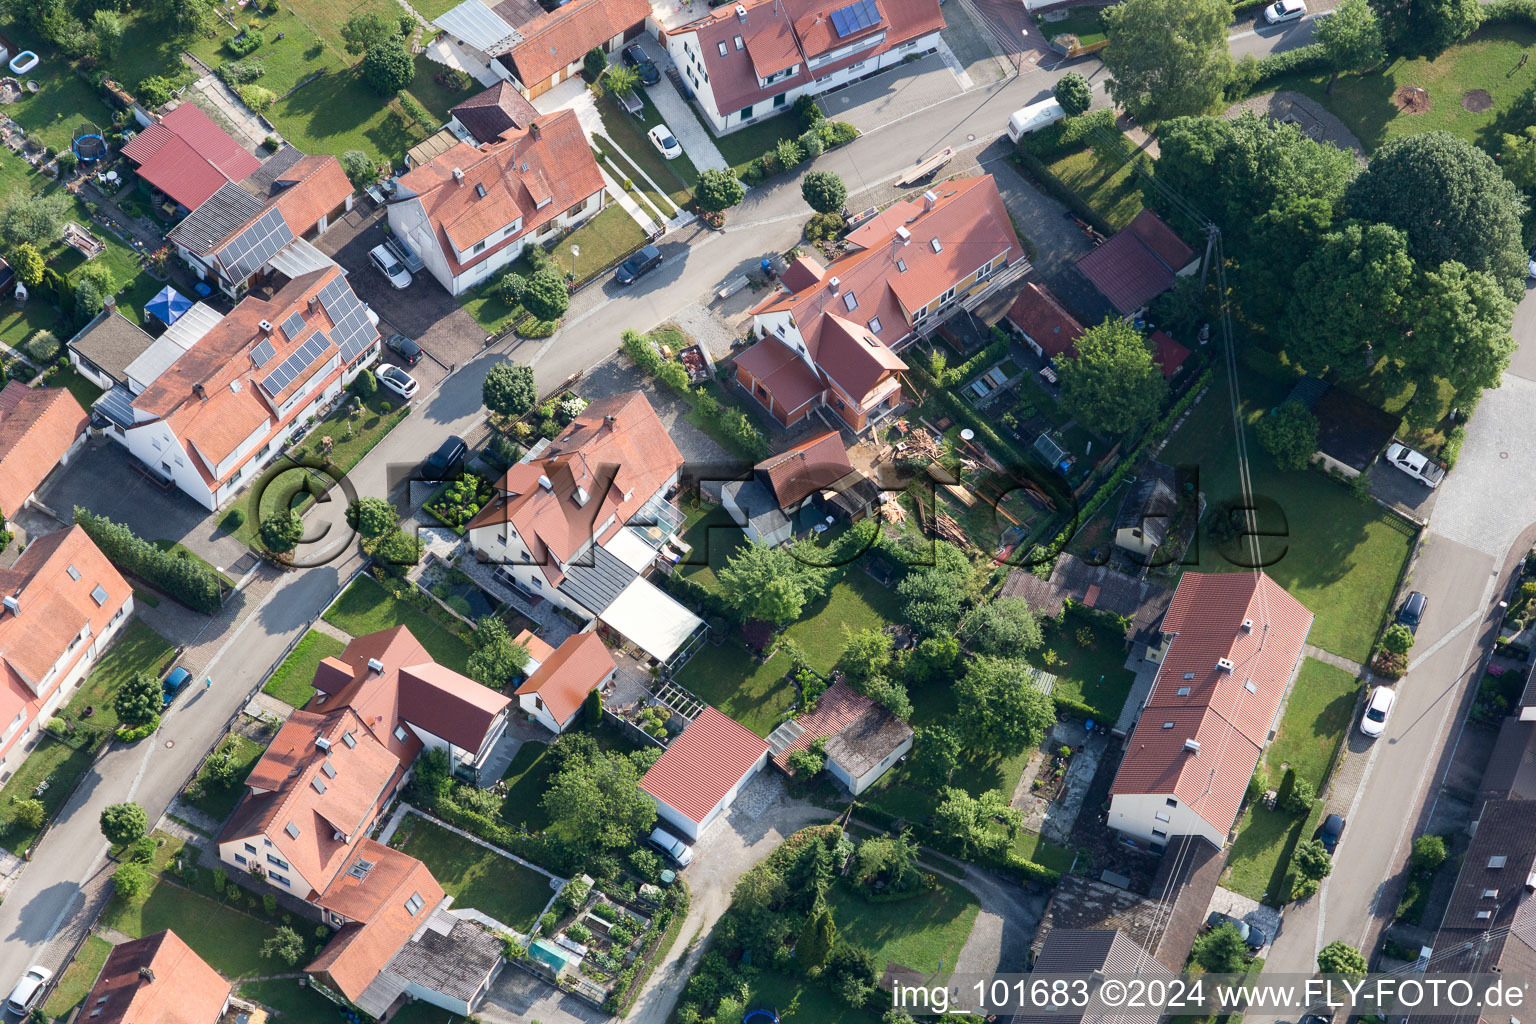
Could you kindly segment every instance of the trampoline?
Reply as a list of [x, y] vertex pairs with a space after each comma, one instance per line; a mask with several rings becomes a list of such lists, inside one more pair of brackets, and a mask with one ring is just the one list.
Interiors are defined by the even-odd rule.
[[80, 161], [90, 163], [100, 160], [106, 154], [107, 148], [105, 140], [99, 129], [87, 121], [76, 128], [72, 143], [72, 150]]
[[742, 1024], [779, 1024], [779, 1018], [775, 1010], [759, 1008], [749, 1011], [743, 1018]]

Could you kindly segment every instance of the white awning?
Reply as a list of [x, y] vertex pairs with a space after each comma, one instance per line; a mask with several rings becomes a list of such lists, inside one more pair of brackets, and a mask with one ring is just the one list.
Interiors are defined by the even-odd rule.
[[137, 385], [136, 394], [144, 390], [222, 320], [220, 314], [207, 304], [197, 302], [125, 368], [124, 372], [132, 385]]
[[300, 237], [288, 244], [272, 258], [271, 263], [274, 269], [291, 279], [298, 278], [304, 274], [334, 265], [334, 260]]
[[643, 573], [649, 569], [656, 560], [657, 550], [649, 544], [632, 528], [626, 527], [619, 530], [603, 547], [637, 572]]
[[645, 579], [637, 577], [598, 618], [608, 626], [661, 662], [667, 662], [693, 634], [704, 626], [703, 620]]
[[435, 19], [432, 24], [487, 56], [495, 56], [505, 51], [513, 42], [522, 41], [515, 29], [479, 0], [466, 0]]

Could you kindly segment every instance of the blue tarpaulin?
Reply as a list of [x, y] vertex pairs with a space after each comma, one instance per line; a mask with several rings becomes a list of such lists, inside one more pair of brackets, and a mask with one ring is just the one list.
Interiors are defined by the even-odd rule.
[[171, 325], [192, 307], [193, 303], [168, 284], [145, 307], [146, 314], [159, 320], [167, 326]]

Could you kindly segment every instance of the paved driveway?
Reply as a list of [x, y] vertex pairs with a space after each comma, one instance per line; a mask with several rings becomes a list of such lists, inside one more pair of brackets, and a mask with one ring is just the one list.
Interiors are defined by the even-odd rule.
[[107, 439], [92, 439], [81, 452], [55, 474], [38, 496], [41, 502], [67, 519], [77, 505], [129, 526], [136, 533], [148, 540], [165, 539], [178, 541], [219, 568], [227, 569], [248, 552], [245, 545], [218, 525], [225, 512], [211, 513], [180, 491], [161, 492], [133, 468], [134, 458], [125, 448]]
[[[426, 390], [435, 387], [450, 371], [481, 354], [486, 332], [428, 272], [418, 273], [407, 289], [394, 289], [368, 259], [368, 251], [388, 238], [382, 207], [369, 211], [356, 209], [319, 239], [318, 246], [346, 270], [353, 291], [381, 317], [380, 330], [385, 337], [397, 331], [415, 340], [427, 354], [411, 371]], [[395, 361], [386, 349], [386, 358]]]

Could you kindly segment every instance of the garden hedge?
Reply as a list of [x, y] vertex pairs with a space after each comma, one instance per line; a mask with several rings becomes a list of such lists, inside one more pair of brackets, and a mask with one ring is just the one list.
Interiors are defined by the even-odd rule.
[[214, 568], [201, 559], [187, 558], [162, 550], [132, 532], [128, 527], [79, 507], [74, 509], [74, 522], [81, 526], [106, 557], [120, 569], [140, 578], [191, 608], [209, 614], [216, 612], [222, 604], [221, 580]]

